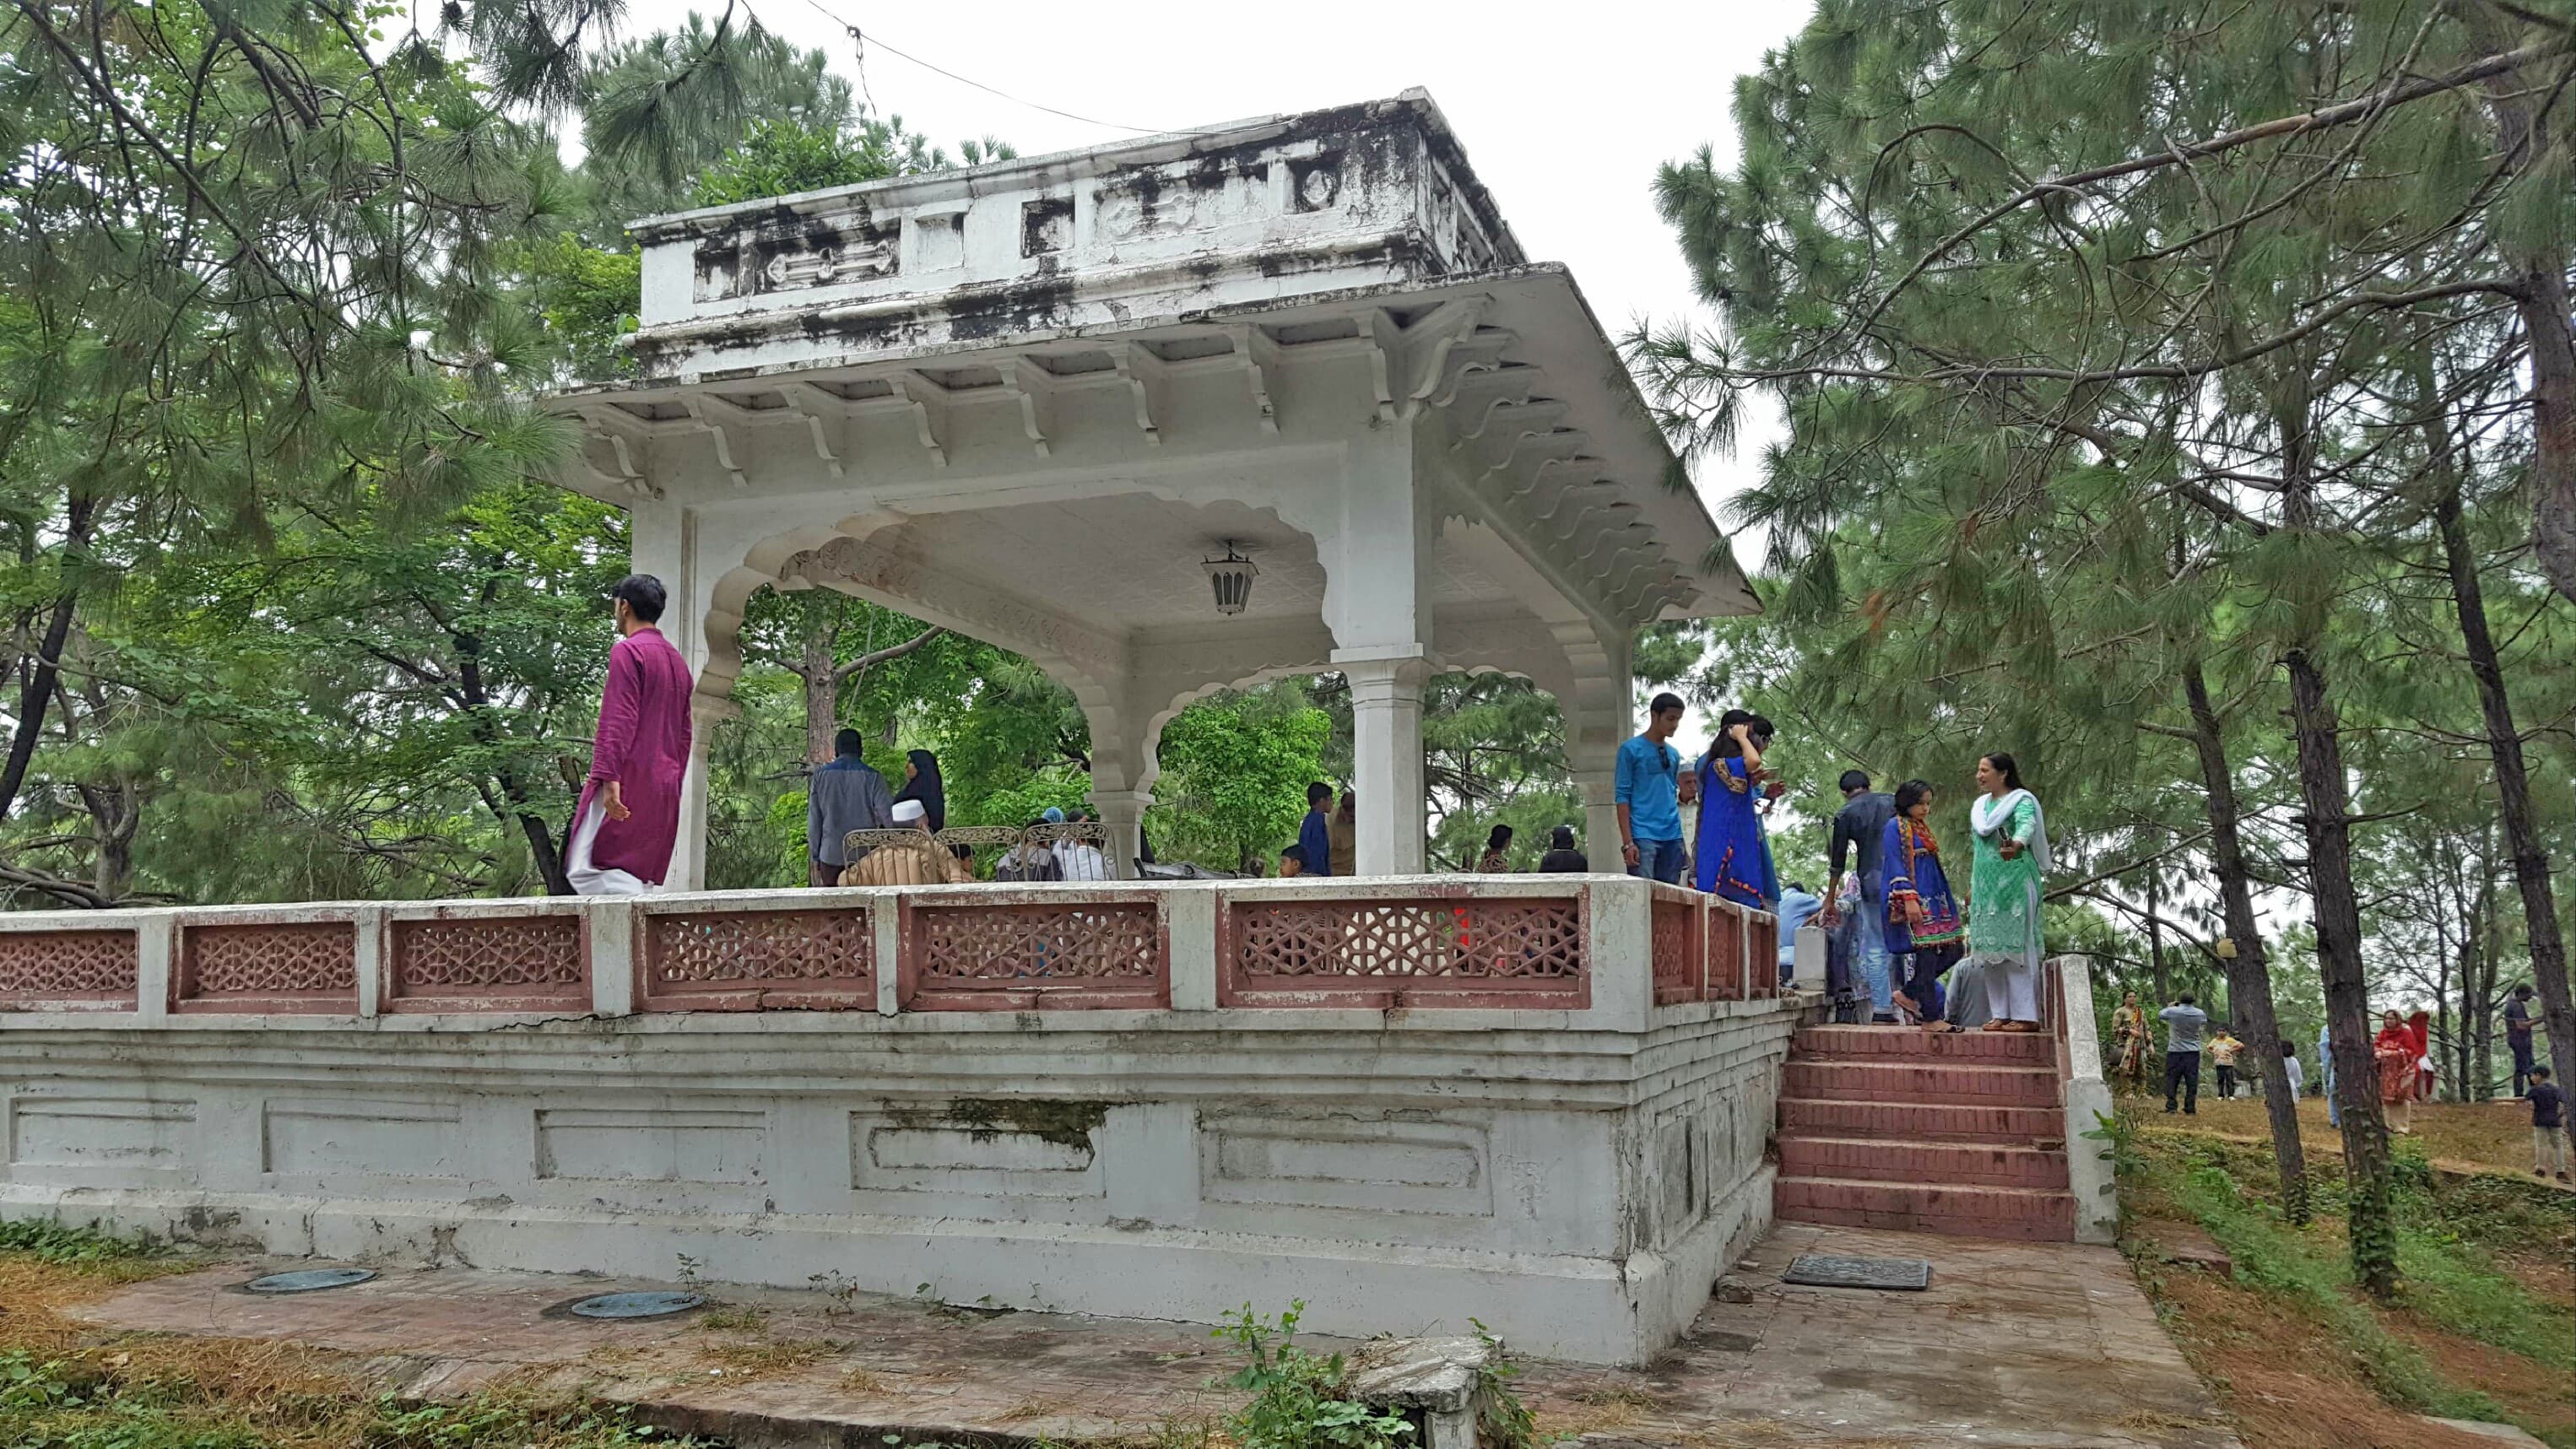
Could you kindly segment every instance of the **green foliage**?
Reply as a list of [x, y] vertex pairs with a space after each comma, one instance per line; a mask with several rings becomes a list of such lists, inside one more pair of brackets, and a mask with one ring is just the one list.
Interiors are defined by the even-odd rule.
[[2230, 1255], [2239, 1278], [2290, 1298], [2332, 1334], [2339, 1345], [2349, 1352], [2377, 1392], [2393, 1403], [2424, 1413], [2491, 1420], [2503, 1417], [2498, 1407], [2484, 1395], [2460, 1390], [2446, 1383], [2415, 1348], [2390, 1334], [2348, 1290], [2353, 1281], [2342, 1260], [2289, 1228], [2269, 1205], [2247, 1201], [2223, 1166], [2203, 1163], [2165, 1185], [2176, 1203], [2194, 1216]]
[[25, 1253], [50, 1266], [86, 1265], [153, 1256], [165, 1250], [162, 1246], [147, 1239], [121, 1237], [92, 1226], [75, 1226], [51, 1219], [29, 1218], [0, 1221], [0, 1251]]
[[1228, 1433], [1240, 1449], [1400, 1449], [1414, 1437], [1412, 1427], [1404, 1418], [1343, 1397], [1346, 1370], [1341, 1355], [1316, 1356], [1294, 1345], [1296, 1326], [1304, 1306], [1302, 1300], [1293, 1303], [1275, 1320], [1255, 1315], [1247, 1302], [1215, 1335], [1232, 1343], [1246, 1362], [1223, 1383], [1253, 1396], [1227, 1423]]
[[1227, 871], [1267, 875], [1267, 860], [1293, 839], [1306, 812], [1306, 787], [1325, 776], [1323, 754], [1331, 734], [1331, 719], [1294, 684], [1280, 684], [1200, 701], [1184, 709], [1164, 726], [1161, 737], [1162, 775], [1156, 784], [1157, 807], [1149, 813], [1149, 829], [1162, 858], [1196, 860]]
[[1469, 1320], [1487, 1355], [1477, 1372], [1479, 1398], [1478, 1443], [1498, 1449], [1532, 1449], [1536, 1439], [1536, 1414], [1521, 1400], [1513, 1385], [1523, 1372], [1519, 1363], [1507, 1354], [1502, 1343], [1480, 1320]]

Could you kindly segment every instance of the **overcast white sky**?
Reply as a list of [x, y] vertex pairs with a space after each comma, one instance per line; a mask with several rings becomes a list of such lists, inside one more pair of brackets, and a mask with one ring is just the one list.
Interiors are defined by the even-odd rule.
[[[1317, 0], [1291, 7], [1134, 0], [1099, 7], [1006, 0], [970, 5], [888, 7], [854, 0], [756, 0], [759, 21], [797, 44], [827, 50], [840, 73], [859, 79], [858, 47], [824, 9], [860, 25], [872, 38], [1011, 96], [1115, 125], [1083, 124], [977, 90], [873, 46], [862, 70], [873, 103], [941, 144], [992, 134], [1031, 154], [1098, 144], [1145, 131], [1171, 130], [1391, 96], [1413, 85], [1429, 89], [1529, 255], [1567, 264], [1598, 315], [1614, 335], [1638, 318], [1673, 319], [1695, 311], [1687, 274], [1649, 193], [1656, 167], [1707, 142], [1732, 156], [1731, 83], [1804, 22], [1808, 5], [1717, 0], [1573, 7], [1510, 4], [1460, 7]], [[1722, 525], [1724, 500], [1752, 477], [1764, 438], [1751, 429], [1737, 458], [1703, 462], [1697, 482]], [[714, 15], [723, 1], [632, 0], [629, 34], [681, 25], [691, 7]], [[1739, 539], [1737, 557], [1750, 569], [1758, 553]]]

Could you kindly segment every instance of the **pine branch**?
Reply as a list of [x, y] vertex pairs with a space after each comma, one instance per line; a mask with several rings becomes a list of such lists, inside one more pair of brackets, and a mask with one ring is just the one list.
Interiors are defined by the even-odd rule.
[[908, 640], [860, 655], [834, 668], [833, 677], [836, 682], [846, 680], [879, 664], [902, 658], [929, 644], [947, 632], [943, 626], [933, 626]]
[[1878, 302], [1856, 330], [1867, 332], [1902, 292], [1950, 252], [1998, 220], [2041, 198], [2081, 189], [2111, 179], [2179, 165], [2262, 141], [2357, 123], [2395, 107], [2460, 89], [2570, 51], [2570, 41], [2552, 40], [2480, 59], [2443, 76], [2390, 86], [2366, 96], [2297, 115], [2275, 119], [2198, 142], [2173, 145], [2161, 152], [2085, 171], [2040, 179], [1966, 224], [1923, 255]]

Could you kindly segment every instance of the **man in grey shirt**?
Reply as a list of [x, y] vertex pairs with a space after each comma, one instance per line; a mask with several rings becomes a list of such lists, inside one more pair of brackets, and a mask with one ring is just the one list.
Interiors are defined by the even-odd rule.
[[846, 856], [843, 841], [850, 831], [892, 827], [891, 795], [882, 776], [862, 759], [863, 737], [854, 729], [841, 729], [835, 738], [836, 759], [815, 769], [809, 777], [808, 835], [812, 885], [836, 884], [843, 869], [855, 859]]
[[2185, 993], [2158, 1014], [2168, 1032], [2165, 1077], [2166, 1113], [2175, 1112], [2178, 1089], [2182, 1095], [2184, 1115], [2196, 1115], [2202, 1036], [2207, 1023], [2207, 1014], [2196, 1006], [2193, 995]]

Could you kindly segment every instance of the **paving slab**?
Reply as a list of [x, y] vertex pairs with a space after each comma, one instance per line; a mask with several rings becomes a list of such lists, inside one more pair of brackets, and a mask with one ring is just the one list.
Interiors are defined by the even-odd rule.
[[[448, 1398], [508, 1381], [595, 1394], [669, 1428], [724, 1435], [747, 1449], [939, 1440], [1011, 1444], [1115, 1439], [1190, 1442], [1240, 1400], [1218, 1384], [1233, 1357], [1204, 1327], [1043, 1313], [997, 1313], [861, 1295], [706, 1287], [714, 1307], [670, 1319], [616, 1322], [572, 1318], [568, 1304], [593, 1294], [673, 1284], [442, 1268], [386, 1270], [369, 1284], [282, 1299], [248, 1294], [239, 1284], [287, 1264], [245, 1262], [129, 1286], [78, 1311], [102, 1329], [291, 1340], [363, 1356], [377, 1382], [404, 1396]], [[1643, 1370], [1533, 1362], [1518, 1384], [1546, 1430], [1581, 1437], [1585, 1449], [1815, 1444], [1896, 1449], [1973, 1445], [2028, 1449], [2237, 1449], [2209, 1392], [2179, 1356], [2115, 1251], [2069, 1244], [2002, 1242], [1782, 1224], [1732, 1274], [1748, 1302], [1710, 1301], [1683, 1343]], [[1782, 1285], [1790, 1260], [1807, 1252], [1931, 1260], [1932, 1287], [1905, 1293]]]

